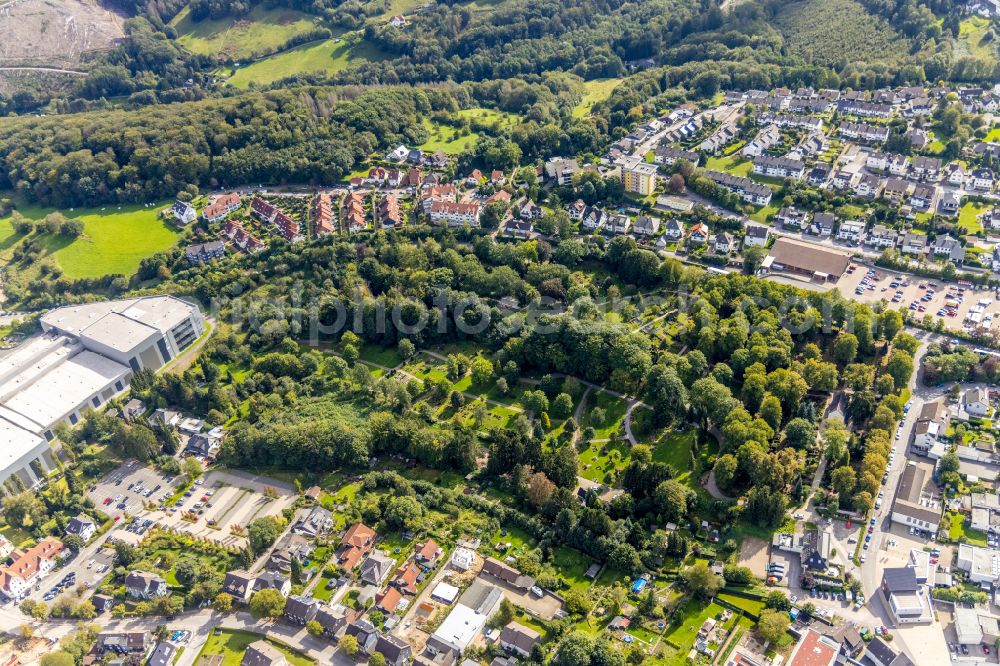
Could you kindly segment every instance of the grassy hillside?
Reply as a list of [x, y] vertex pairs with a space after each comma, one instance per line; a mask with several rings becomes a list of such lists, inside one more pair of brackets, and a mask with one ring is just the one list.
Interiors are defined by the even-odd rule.
[[852, 0], [802, 0], [786, 4], [776, 18], [775, 24], [785, 37], [787, 48], [791, 53], [810, 59], [816, 63], [834, 63], [846, 60], [858, 62], [891, 62], [907, 54], [907, 42], [882, 19], [869, 14], [859, 3]]
[[187, 8], [179, 13], [171, 23], [178, 35], [177, 41], [192, 52], [205, 55], [218, 55], [235, 59], [247, 59], [273, 53], [291, 38], [308, 32], [316, 26], [314, 17], [290, 9], [266, 9], [259, 4], [244, 18], [236, 20], [230, 18], [217, 20], [191, 21]]
[[608, 98], [613, 90], [624, 79], [618, 78], [593, 79], [584, 83], [585, 89], [583, 98], [580, 104], [572, 110], [574, 117], [582, 117], [587, 115], [595, 104]]
[[376, 47], [365, 41], [355, 43], [336, 38], [307, 44], [261, 60], [237, 70], [229, 80], [230, 84], [238, 88], [247, 88], [251, 81], [261, 85], [269, 84], [286, 77], [314, 72], [333, 73], [367, 60], [379, 59], [384, 56]]
[[[162, 204], [148, 207], [136, 206], [107, 207], [100, 209], [81, 209], [62, 211], [65, 215], [85, 222], [83, 235], [76, 239], [50, 234], [37, 234], [36, 239], [43, 249], [43, 256], [52, 258], [68, 278], [93, 278], [111, 274], [132, 275], [142, 259], [173, 246], [179, 235], [177, 229], [158, 215], [168, 201]], [[16, 234], [8, 218], [0, 219], [0, 259], [7, 261], [14, 246], [25, 237]], [[32, 206], [20, 206], [19, 211], [28, 219], [41, 219], [52, 211]], [[28, 266], [26, 273], [31, 276], [38, 263]], [[14, 272], [20, 272], [21, 267], [13, 264]]]

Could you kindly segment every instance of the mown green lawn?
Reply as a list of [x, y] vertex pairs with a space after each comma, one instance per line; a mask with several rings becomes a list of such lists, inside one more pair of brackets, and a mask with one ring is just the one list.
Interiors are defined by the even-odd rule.
[[986, 534], [980, 531], [972, 529], [972, 527], [966, 523], [964, 514], [955, 512], [949, 514], [949, 538], [956, 542], [963, 541], [973, 545], [985, 547], [987, 543]]
[[207, 19], [197, 22], [191, 19], [189, 10], [183, 9], [170, 23], [178, 35], [177, 40], [182, 46], [199, 55], [213, 55], [239, 60], [272, 53], [294, 37], [308, 32], [316, 27], [316, 19], [308, 14], [285, 8], [266, 9], [263, 4], [259, 4], [245, 17], [213, 20]]
[[990, 142], [1000, 142], [1000, 127], [995, 127], [985, 136], [985, 141]]
[[973, 202], [970, 201], [963, 204], [959, 212], [959, 218], [958, 223], [959, 227], [969, 233], [976, 233], [984, 229], [979, 219], [980, 215], [992, 207], [988, 204]]
[[263, 59], [238, 69], [227, 82], [237, 88], [246, 88], [253, 82], [259, 85], [266, 85], [287, 77], [316, 72], [331, 74], [367, 61], [382, 59], [385, 55], [376, 47], [365, 40], [346, 40], [341, 37], [310, 43]]
[[678, 626], [669, 626], [665, 635], [666, 640], [677, 646], [682, 651], [686, 650], [692, 646], [697, 636], [698, 631], [706, 620], [717, 615], [723, 611], [723, 607], [713, 602], [709, 603], [694, 599], [688, 599], [677, 608], [676, 615], [682, 619], [682, 623]]
[[762, 224], [767, 223], [769, 217], [778, 212], [779, 206], [774, 203], [771, 203], [758, 209], [748, 216], [755, 221], [762, 223]]
[[364, 361], [391, 368], [395, 367], [402, 362], [402, 357], [397, 349], [393, 347], [383, 347], [376, 345], [365, 345], [359, 352], [359, 358]]
[[[227, 629], [216, 629], [209, 637], [199, 654], [199, 658], [203, 655], [210, 655], [214, 654], [223, 656], [222, 666], [239, 666], [248, 645], [258, 640], [264, 639], [263, 635], [246, 631]], [[314, 660], [293, 651], [287, 647], [274, 641], [268, 640], [271, 645], [281, 651], [292, 666], [308, 666], [315, 664]]]
[[[170, 248], [175, 244], [180, 234], [179, 230], [159, 215], [167, 201], [148, 207], [137, 205], [108, 206], [101, 208], [60, 210], [67, 218], [78, 219], [84, 223], [84, 233], [78, 238], [40, 233], [37, 238], [47, 255], [53, 257], [66, 276], [73, 279], [102, 277], [111, 274], [131, 275], [137, 270], [142, 259]], [[0, 221], [0, 256], [20, 238], [15, 234], [8, 217]], [[27, 218], [38, 221], [54, 211], [33, 206], [19, 206], [18, 211]]]
[[732, 594], [722, 592], [717, 595], [717, 598], [745, 611], [757, 617], [764, 607], [764, 602], [759, 600], [751, 599]]
[[709, 157], [704, 165], [706, 169], [725, 172], [737, 176], [748, 177], [752, 169], [753, 165], [752, 161], [744, 159], [740, 155], [735, 154], [723, 157]]
[[659, 442], [653, 450], [653, 461], [669, 464], [677, 474], [677, 480], [686, 483], [691, 474], [691, 450], [697, 434], [693, 431], [669, 433]]
[[588, 445], [587, 449], [580, 453], [578, 458], [579, 468], [579, 475], [596, 482], [612, 485], [615, 477], [627, 464], [629, 449], [627, 442], [613, 445], [609, 442], [593, 442]]

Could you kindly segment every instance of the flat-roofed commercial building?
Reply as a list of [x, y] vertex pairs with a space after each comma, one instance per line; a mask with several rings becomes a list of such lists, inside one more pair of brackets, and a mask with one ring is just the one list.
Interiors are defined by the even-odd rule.
[[841, 251], [787, 237], [782, 237], [777, 239], [762, 265], [762, 270], [776, 272], [788, 272], [812, 278], [822, 282], [830, 281], [835, 283], [845, 272], [850, 263], [851, 253]]
[[34, 487], [56, 466], [48, 443], [55, 438], [54, 429], [58, 424], [77, 425], [87, 409], [98, 409], [126, 389], [133, 374], [141, 369], [158, 370], [194, 342], [205, 329], [198, 306], [170, 296], [155, 296], [144, 298], [70, 306], [53, 310], [41, 318], [42, 334], [28, 339], [16, 348], [0, 356], [0, 491], [15, 492], [21, 487]]

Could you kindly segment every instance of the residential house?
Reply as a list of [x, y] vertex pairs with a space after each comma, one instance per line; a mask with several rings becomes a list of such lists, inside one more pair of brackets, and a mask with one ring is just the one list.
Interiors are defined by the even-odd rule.
[[181, 226], [187, 225], [193, 222], [197, 219], [197, 212], [193, 205], [188, 202], [177, 200], [170, 209], [170, 213], [177, 224]]
[[392, 570], [395, 565], [395, 561], [390, 557], [380, 551], [374, 551], [361, 563], [360, 576], [361, 580], [372, 585], [380, 586]]
[[128, 574], [125, 579], [125, 589], [128, 596], [133, 599], [140, 599], [147, 600], [168, 594], [169, 590], [166, 582], [160, 575], [148, 572], [134, 571]]
[[727, 232], [722, 232], [717, 234], [716, 235], [714, 241], [714, 248], [716, 253], [721, 254], [729, 254], [734, 248], [734, 240], [732, 235]]
[[308, 510], [307, 514], [298, 521], [292, 528], [292, 532], [314, 539], [327, 534], [333, 526], [334, 522], [330, 511], [320, 506], [313, 506]]
[[808, 228], [809, 233], [819, 236], [828, 236], [832, 235], [836, 221], [836, 217], [830, 213], [817, 213], [813, 215], [812, 223]]
[[198, 265], [225, 256], [225, 247], [222, 241], [216, 240], [203, 243], [191, 244], [185, 247], [185, 256], [188, 262], [193, 265]]
[[756, 158], [753, 163], [753, 173], [769, 177], [780, 178], [784, 178], [801, 179], [805, 172], [805, 164], [801, 160], [763, 155]]
[[745, 247], [762, 247], [766, 245], [770, 236], [770, 230], [767, 226], [754, 224], [747, 224], [745, 229], [744, 244]]
[[725, 189], [740, 196], [746, 202], [761, 206], [767, 205], [770, 201], [773, 193], [769, 187], [755, 182], [748, 178], [734, 176], [722, 172], [707, 170], [703, 174]]
[[376, 594], [375, 599], [375, 608], [379, 610], [387, 616], [392, 615], [400, 604], [402, 600], [402, 593], [398, 587], [390, 586]]
[[597, 232], [605, 228], [608, 223], [608, 215], [601, 209], [588, 206], [582, 217], [580, 217], [581, 227], [589, 231]]
[[889, 178], [884, 187], [884, 194], [885, 198], [899, 204], [904, 198], [908, 197], [911, 191], [912, 185], [909, 181], [898, 178]]
[[632, 223], [630, 218], [625, 213], [611, 213], [608, 217], [606, 228], [613, 233], [617, 235], [621, 235], [626, 233], [630, 230]]
[[927, 132], [921, 128], [911, 128], [903, 135], [910, 143], [911, 147], [915, 150], [923, 150], [930, 142], [930, 138]]
[[853, 179], [853, 174], [850, 172], [842, 170], [835, 170], [830, 179], [829, 184], [833, 189], [842, 190], [846, 189], [850, 186]]
[[508, 219], [504, 227], [504, 231], [507, 235], [522, 239], [530, 237], [534, 232], [534, 226], [531, 220], [520, 217]]
[[666, 165], [671, 166], [675, 164], [677, 160], [684, 160], [695, 166], [699, 165], [700, 158], [699, 153], [670, 146], [661, 145], [654, 149], [654, 162], [659, 165]]
[[842, 122], [839, 128], [840, 134], [846, 138], [859, 140], [871, 143], [884, 142], [888, 139], [890, 129], [886, 126], [876, 126], [860, 123], [846, 122]]
[[575, 159], [557, 158], [552, 158], [545, 163], [544, 167], [546, 176], [558, 185], [563, 186], [571, 183], [573, 175], [579, 171], [579, 164]]
[[352, 570], [371, 549], [377, 536], [375, 531], [360, 523], [351, 526], [343, 536], [337, 551], [337, 561], [347, 571]]
[[932, 446], [945, 434], [949, 419], [949, 411], [941, 400], [933, 400], [925, 403], [922, 407], [914, 429], [914, 435], [911, 448], [915, 453], [926, 455]]
[[256, 195], [251, 202], [250, 211], [253, 216], [263, 223], [274, 225], [277, 229], [279, 234], [286, 240], [290, 242], [301, 240], [299, 224], [275, 206]]
[[992, 171], [987, 168], [977, 168], [972, 171], [971, 178], [971, 187], [976, 190], [990, 192], [994, 187], [995, 179]]
[[954, 191], [947, 191], [942, 194], [939, 205], [941, 212], [948, 214], [957, 214], [961, 207], [961, 196]]
[[134, 631], [110, 631], [102, 632], [97, 635], [93, 649], [93, 653], [102, 657], [110, 653], [120, 657], [124, 656], [139, 655], [140, 659], [146, 655], [151, 646], [151, 635], [145, 631], [138, 630]]
[[361, 192], [349, 192], [343, 199], [341, 205], [341, 219], [345, 228], [351, 233], [357, 233], [367, 229], [367, 223], [365, 207], [365, 194]]
[[248, 645], [239, 666], [288, 666], [289, 663], [282, 652], [263, 639], [254, 642]]
[[446, 224], [452, 227], [458, 227], [466, 225], [479, 227], [480, 207], [479, 202], [459, 202], [441, 201], [432, 203], [430, 209], [430, 217], [433, 224]]
[[222, 591], [230, 594], [234, 601], [241, 602], [248, 602], [254, 591], [255, 576], [247, 571], [243, 570], [234, 570], [226, 573], [222, 587]]
[[329, 193], [321, 192], [312, 200], [311, 219], [314, 236], [319, 236], [332, 233], [336, 230], [335, 226], [332, 199]]
[[394, 194], [386, 194], [380, 199], [376, 208], [376, 212], [383, 228], [388, 229], [403, 226], [403, 213], [399, 206], [399, 198]]
[[957, 186], [962, 186], [967, 176], [967, 173], [964, 166], [959, 161], [951, 161], [945, 168], [944, 177], [949, 184]]
[[430, 214], [432, 204], [436, 202], [455, 202], [457, 199], [457, 190], [454, 184], [448, 183], [449, 184], [433, 185], [426, 189], [423, 194], [422, 209], [425, 214]]
[[893, 175], [900, 177], [906, 176], [910, 168], [910, 160], [908, 156], [900, 154], [891, 154], [887, 160], [887, 170]]
[[880, 195], [884, 186], [883, 180], [879, 177], [873, 174], [862, 174], [855, 186], [855, 191], [859, 197], [876, 198]]
[[289, 622], [303, 626], [316, 617], [320, 606], [320, 602], [312, 597], [303, 595], [294, 595], [287, 598], [285, 607], [284, 616]]
[[884, 171], [887, 169], [889, 156], [887, 154], [880, 152], [871, 152], [866, 157], [865, 167], [870, 170]]
[[535, 585], [533, 578], [522, 574], [516, 569], [494, 558], [486, 558], [482, 571], [483, 574], [496, 578], [518, 589], [526, 590]]
[[97, 530], [97, 525], [93, 519], [84, 514], [78, 514], [67, 523], [66, 529], [66, 533], [70, 535], [79, 535], [84, 542], [88, 541], [93, 537]]
[[818, 164], [810, 170], [807, 179], [809, 184], [816, 187], [821, 187], [825, 185], [830, 176], [831, 170], [829, 166], [825, 164]]
[[131, 422], [143, 415], [146, 408], [144, 403], [135, 397], [126, 402], [119, 413], [120, 417], [127, 422]]
[[409, 662], [412, 656], [412, 650], [409, 644], [405, 641], [390, 634], [379, 635], [373, 651], [380, 653], [385, 659], [387, 666], [403, 666]]
[[394, 27], [399, 28], [404, 27], [407, 23], [406, 18], [401, 15], [393, 15], [389, 20], [389, 24]]
[[676, 241], [682, 238], [684, 234], [684, 225], [679, 220], [671, 219], [666, 222], [663, 236], [673, 241]]
[[506, 181], [503, 171], [499, 170], [492, 170], [490, 177], [490, 184], [498, 187], [503, 185]]
[[311, 538], [295, 532], [290, 532], [281, 538], [272, 550], [267, 563], [268, 570], [273, 571], [285, 572], [290, 571], [293, 559], [297, 559], [300, 563], [310, 558], [316, 547]]
[[985, 417], [990, 413], [991, 407], [991, 403], [988, 390], [984, 387], [976, 387], [966, 390], [962, 399], [962, 407], [965, 412], [974, 417]]
[[523, 220], [532, 221], [540, 219], [545, 216], [544, 210], [535, 203], [531, 201], [527, 201], [524, 205], [521, 206], [518, 212], [518, 216]]
[[402, 591], [408, 594], [416, 594], [418, 582], [423, 578], [423, 571], [414, 560], [403, 563], [395, 572], [392, 585], [398, 588]]
[[775, 125], [771, 124], [758, 131], [754, 138], [743, 147], [742, 152], [744, 156], [757, 158], [763, 155], [767, 151], [779, 143], [781, 139], [779, 128]]
[[418, 544], [415, 555], [415, 561], [424, 566], [431, 567], [435, 566], [443, 554], [443, 549], [433, 539], [429, 538], [425, 542]]
[[209, 222], [216, 222], [224, 219], [241, 207], [241, 199], [238, 193], [233, 192], [216, 197], [208, 206], [202, 210], [202, 218]]
[[893, 522], [927, 531], [936, 530], [942, 514], [936, 488], [932, 481], [933, 467], [927, 464], [910, 461], [904, 467], [893, 503], [891, 517]]
[[318, 610], [314, 619], [320, 624], [323, 629], [323, 635], [330, 639], [336, 639], [349, 623], [353, 622], [358, 616], [357, 612], [341, 604], [337, 604], [333, 606], [321, 606]]
[[541, 639], [540, 633], [515, 621], [511, 621], [505, 626], [500, 635], [499, 640], [500, 647], [506, 652], [516, 654], [523, 658], [530, 658], [534, 647]]
[[921, 209], [925, 210], [933, 207], [937, 197], [937, 189], [935, 185], [917, 184], [910, 198], [910, 205], [917, 209]]
[[897, 232], [883, 225], [875, 225], [866, 238], [865, 244], [869, 246], [883, 249], [895, 247], [898, 236]]
[[876, 666], [914, 666], [913, 662], [903, 653], [898, 653], [878, 636], [868, 643], [864, 658], [871, 661]]
[[965, 249], [959, 240], [951, 236], [945, 235], [939, 235], [933, 242], [931, 246], [931, 250], [934, 256], [946, 258], [957, 264], [961, 264], [964, 260], [965, 256]]
[[840, 225], [837, 231], [836, 239], [856, 244], [861, 240], [865, 227], [863, 222], [852, 220], [844, 220]]
[[659, 231], [661, 223], [660, 219], [655, 217], [644, 215], [639, 215], [633, 225], [633, 231], [637, 234], [647, 236], [655, 236]]
[[915, 177], [921, 180], [936, 180], [939, 178], [942, 164], [941, 160], [935, 157], [917, 156], [913, 159], [911, 170], [911, 174]]
[[372, 623], [366, 619], [359, 619], [348, 624], [345, 630], [345, 634], [352, 636], [357, 640], [360, 652], [365, 655], [371, 655], [374, 651], [375, 646], [378, 639], [378, 632]]
[[788, 206], [778, 211], [778, 214], [774, 216], [775, 221], [780, 223], [782, 229], [788, 229], [797, 231], [806, 227], [809, 222], [809, 212]]
[[888, 567], [884, 569], [880, 588], [889, 610], [897, 624], [929, 624], [935, 621], [929, 593], [926, 587], [918, 584], [914, 567], [906, 566], [904, 567]]
[[9, 564], [0, 566], [0, 590], [9, 599], [19, 601], [27, 594], [35, 583], [45, 576], [55, 567], [65, 548], [62, 542], [52, 537], [45, 537], [34, 546], [27, 549], [16, 548], [10, 553]]
[[985, 229], [1000, 230], [1000, 208], [992, 208], [983, 213], [979, 216], [979, 220]]
[[708, 227], [703, 223], [699, 222], [691, 227], [688, 237], [689, 243], [696, 245], [703, 245], [708, 242], [709, 234]]
[[117, 604], [117, 600], [108, 595], [95, 594], [91, 597], [91, 601], [97, 613], [100, 614], [110, 610]]
[[926, 235], [913, 233], [907, 233], [904, 238], [901, 250], [904, 254], [915, 255], [922, 255], [926, 254], [927, 248], [927, 239]]

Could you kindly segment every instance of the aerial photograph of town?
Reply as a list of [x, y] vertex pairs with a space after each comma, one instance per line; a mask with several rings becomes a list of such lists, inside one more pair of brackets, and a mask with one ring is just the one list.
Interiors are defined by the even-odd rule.
[[1000, 662], [1000, 2], [996, 0], [0, 0], [0, 666], [973, 666]]

